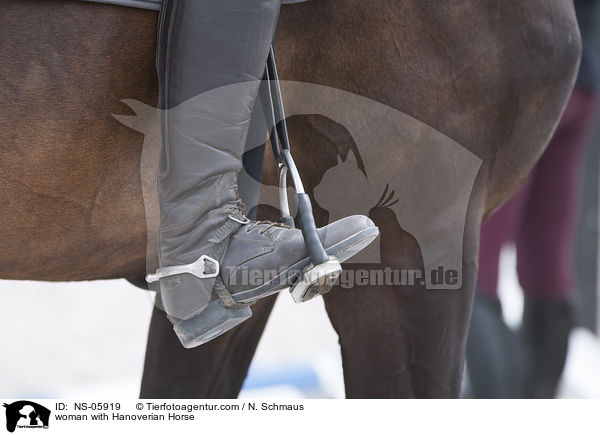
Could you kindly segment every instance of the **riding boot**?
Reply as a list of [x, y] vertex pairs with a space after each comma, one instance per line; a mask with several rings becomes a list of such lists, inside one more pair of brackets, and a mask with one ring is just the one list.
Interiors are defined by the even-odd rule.
[[571, 305], [569, 301], [538, 300], [530, 298], [526, 298], [524, 307], [522, 327], [521, 332], [526, 351], [528, 371], [526, 386], [526, 398], [554, 398], [556, 393], [558, 384], [565, 364], [568, 346], [568, 338], [573, 325], [573, 315]]
[[482, 292], [476, 291], [467, 343], [466, 355], [469, 384], [473, 398], [522, 398], [523, 392], [524, 364], [522, 354], [522, 349], [518, 336], [506, 324], [503, 318], [500, 300], [494, 296], [489, 296]]
[[[290, 287], [312, 262], [300, 231], [278, 223], [249, 221], [243, 214], [244, 207], [238, 197], [237, 180], [253, 108], [273, 37], [281, 0], [164, 0], [159, 19], [157, 65], [160, 86], [161, 144], [157, 180], [160, 208], [159, 243], [159, 270], [148, 276], [148, 282], [159, 281], [162, 304], [182, 344], [189, 348], [205, 343], [234, 327], [251, 316], [250, 304], [258, 299]], [[378, 235], [378, 229], [366, 216], [351, 216], [320, 229], [318, 233], [327, 253], [343, 261], [361, 250]]]

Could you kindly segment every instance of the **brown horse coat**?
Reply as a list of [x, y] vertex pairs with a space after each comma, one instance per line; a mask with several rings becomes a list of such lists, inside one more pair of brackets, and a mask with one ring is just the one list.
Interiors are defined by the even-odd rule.
[[[277, 37], [281, 78], [324, 85], [366, 97], [412, 116], [460, 144], [482, 160], [468, 204], [462, 253], [462, 287], [458, 290], [426, 290], [417, 285], [401, 289], [381, 286], [331, 292], [325, 299], [327, 311], [340, 338], [348, 397], [455, 397], [459, 394], [465, 344], [475, 280], [480, 221], [516, 190], [545, 148], [573, 85], [580, 52], [579, 34], [571, 2], [559, 0], [473, 0], [443, 3], [418, 0], [317, 0], [283, 7]], [[2, 156], [0, 160], [0, 277], [5, 279], [78, 280], [125, 277], [139, 280], [145, 273], [146, 227], [139, 176], [139, 166], [143, 135], [117, 122], [110, 114], [127, 112], [120, 100], [127, 97], [154, 106], [156, 99], [154, 60], [156, 13], [73, 1], [41, 0], [0, 0], [0, 144]], [[162, 312], [156, 310], [151, 327], [142, 393], [143, 397], [231, 397], [238, 393], [273, 302], [271, 298], [253, 306], [254, 317], [232, 333], [190, 352], [180, 348]], [[310, 193], [325, 172], [357, 149], [345, 128], [319, 115], [292, 117], [290, 123], [296, 158]], [[381, 264], [404, 269], [424, 268], [418, 241], [400, 227], [388, 208], [376, 208], [370, 213], [382, 230]], [[321, 224], [328, 220], [324, 209], [315, 210]], [[380, 156], [401, 163], [403, 153]], [[274, 184], [271, 164], [265, 179]]]

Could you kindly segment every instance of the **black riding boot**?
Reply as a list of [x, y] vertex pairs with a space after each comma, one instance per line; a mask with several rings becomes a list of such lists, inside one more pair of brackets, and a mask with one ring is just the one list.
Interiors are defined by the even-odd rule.
[[519, 398], [523, 396], [523, 383], [524, 373], [522, 347], [517, 334], [508, 327], [504, 321], [500, 302], [498, 298], [491, 298], [477, 291], [475, 298], [467, 344], [466, 356], [470, 390], [471, 395], [475, 398]]
[[555, 398], [557, 388], [566, 360], [569, 334], [573, 325], [573, 315], [570, 301], [535, 300], [530, 298], [526, 298], [523, 316], [522, 335], [527, 357], [526, 398]]
[[[302, 271], [311, 264], [301, 231], [276, 223], [251, 221], [242, 214], [244, 207], [238, 196], [237, 181], [250, 123], [251, 114], [263, 75], [278, 16], [281, 0], [164, 0], [159, 21], [157, 65], [160, 85], [161, 143], [158, 182], [160, 209], [159, 242], [159, 270], [146, 278], [151, 282], [159, 281], [162, 304], [182, 344], [187, 347], [197, 346], [222, 334], [251, 316], [250, 303], [294, 285]], [[378, 230], [366, 216], [351, 216], [320, 229], [318, 234], [327, 253], [343, 261], [361, 250], [378, 235]]]

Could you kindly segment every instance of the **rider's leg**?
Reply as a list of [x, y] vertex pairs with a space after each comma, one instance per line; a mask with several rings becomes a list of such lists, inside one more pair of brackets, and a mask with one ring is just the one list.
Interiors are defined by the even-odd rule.
[[514, 235], [527, 200], [529, 184], [527, 184], [482, 225], [479, 254], [479, 268], [476, 292], [468, 337], [466, 353], [470, 391], [471, 395], [476, 398], [513, 398], [522, 396], [523, 370], [522, 350], [517, 334], [508, 327], [503, 318], [502, 308], [498, 295], [498, 279], [500, 255], [503, 246], [514, 239]]
[[567, 106], [557, 129], [547, 149], [537, 164], [531, 181], [532, 187], [527, 209], [517, 239], [518, 265], [519, 279], [525, 294], [525, 302], [522, 330], [529, 356], [528, 397], [541, 398], [554, 398], [567, 355], [569, 333], [573, 325], [573, 315], [571, 305], [571, 295], [575, 288], [573, 255], [575, 228], [579, 207], [580, 164], [590, 130], [593, 125], [596, 101], [593, 95], [576, 88]]
[[[250, 223], [242, 214], [243, 207], [237, 193], [237, 178], [254, 104], [264, 69], [280, 6], [280, 0], [229, 0], [225, 2], [193, 0], [166, 0], [160, 15], [157, 64], [160, 84], [161, 128], [162, 134], [158, 186], [161, 216], [159, 231], [159, 272], [150, 279], [160, 279], [161, 302], [186, 348], [201, 344], [232, 328], [251, 315], [248, 303], [290, 286], [300, 271], [311, 263], [301, 232], [270, 223]], [[368, 218], [356, 215], [331, 224], [318, 231], [327, 251], [342, 261], [360, 250], [377, 236], [378, 230]]]

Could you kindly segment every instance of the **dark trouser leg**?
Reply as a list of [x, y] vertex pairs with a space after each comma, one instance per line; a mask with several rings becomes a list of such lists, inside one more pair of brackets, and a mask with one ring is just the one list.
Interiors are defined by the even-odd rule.
[[517, 240], [519, 279], [526, 295], [523, 323], [523, 338], [529, 355], [528, 397], [545, 398], [554, 397], [566, 358], [569, 333], [573, 325], [573, 316], [570, 299], [575, 286], [573, 269], [574, 261], [573, 251], [575, 228], [579, 207], [581, 159], [594, 118], [596, 103], [595, 97], [579, 89], [575, 89], [556, 131], [546, 151], [536, 166], [531, 182], [532, 186], [531, 195]]
[[497, 294], [499, 263], [502, 246], [513, 240], [529, 196], [529, 182], [482, 225], [480, 244], [477, 292], [474, 302], [466, 353], [470, 393], [474, 398], [508, 398], [521, 397], [523, 393], [523, 380], [524, 374], [522, 348], [518, 335], [506, 325], [502, 316], [502, 310]]

